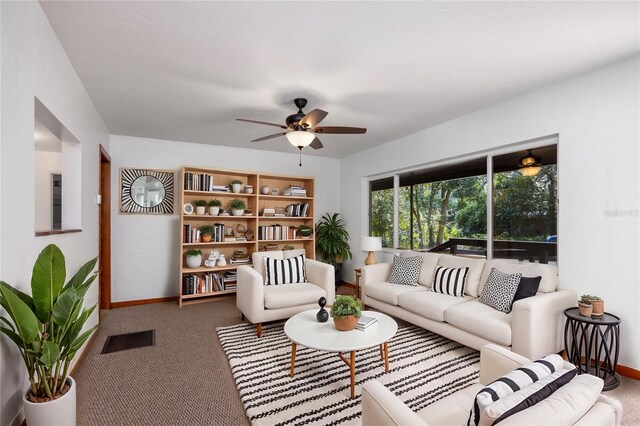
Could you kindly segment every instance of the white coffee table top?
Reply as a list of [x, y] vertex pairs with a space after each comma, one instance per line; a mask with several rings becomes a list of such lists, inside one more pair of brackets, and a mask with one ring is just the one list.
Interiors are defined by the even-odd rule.
[[331, 352], [348, 352], [368, 348], [379, 345], [391, 339], [397, 331], [397, 323], [390, 317], [382, 313], [373, 311], [362, 311], [363, 315], [377, 318], [378, 322], [363, 332], [356, 329], [349, 331], [340, 331], [335, 328], [332, 317], [325, 323], [319, 323], [316, 319], [317, 310], [309, 310], [295, 315], [285, 322], [284, 330], [289, 339], [298, 344], [308, 348]]

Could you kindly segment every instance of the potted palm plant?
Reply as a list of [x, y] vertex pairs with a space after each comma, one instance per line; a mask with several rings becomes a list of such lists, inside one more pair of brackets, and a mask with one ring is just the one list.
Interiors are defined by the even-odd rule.
[[336, 281], [339, 281], [340, 273], [340, 265], [346, 260], [351, 259], [352, 255], [350, 249], [349, 242], [349, 235], [345, 227], [344, 221], [339, 217], [339, 213], [325, 213], [318, 222], [315, 229], [315, 239], [316, 251], [323, 261], [332, 265], [336, 270]]
[[358, 299], [352, 296], [338, 295], [335, 300], [331, 308], [330, 314], [334, 321], [335, 328], [341, 331], [349, 331], [354, 329], [361, 315], [362, 307], [362, 302]]
[[97, 327], [81, 332], [87, 320], [95, 310], [96, 305], [83, 310], [84, 296], [96, 277], [95, 269], [97, 257], [84, 264], [65, 285], [66, 269], [64, 255], [56, 245], [50, 244], [41, 251], [33, 267], [31, 282], [31, 295], [22, 292], [3, 281], [0, 282], [0, 303], [11, 320], [2, 317], [3, 323], [0, 329], [18, 348], [27, 370], [30, 385], [23, 397], [26, 420], [29, 426], [50, 425], [54, 421], [59, 424], [76, 425], [76, 383], [69, 374], [70, 365], [76, 354]]

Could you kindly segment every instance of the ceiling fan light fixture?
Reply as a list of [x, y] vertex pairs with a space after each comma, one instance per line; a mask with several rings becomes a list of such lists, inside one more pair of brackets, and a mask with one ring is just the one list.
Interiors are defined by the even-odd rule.
[[289, 142], [294, 146], [300, 149], [304, 148], [312, 143], [316, 136], [313, 132], [307, 131], [296, 130], [285, 133]]
[[541, 157], [532, 154], [532, 150], [528, 150], [528, 153], [524, 157], [520, 158], [519, 163], [520, 166], [519, 171], [523, 176], [536, 176], [540, 172], [542, 165], [541, 161]]

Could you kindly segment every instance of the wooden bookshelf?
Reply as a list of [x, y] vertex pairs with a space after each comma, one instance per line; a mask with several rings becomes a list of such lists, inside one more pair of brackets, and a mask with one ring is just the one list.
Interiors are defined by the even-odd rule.
[[[180, 253], [179, 299], [179, 305], [217, 300], [221, 296], [227, 297], [235, 293], [235, 289], [225, 290], [214, 289], [193, 294], [183, 294], [183, 277], [194, 275], [203, 276], [210, 273], [236, 270], [239, 265], [229, 263], [235, 250], [243, 250], [249, 257], [254, 251], [265, 250], [267, 245], [276, 245], [275, 250], [282, 250], [285, 245], [304, 250], [308, 258], [315, 259], [315, 240], [314, 235], [308, 238], [289, 238], [291, 234], [279, 240], [265, 239], [258, 239], [260, 227], [268, 226], [272, 227], [281, 226], [291, 230], [301, 225], [314, 226], [314, 178], [271, 174], [262, 174], [254, 172], [183, 166], [179, 177], [180, 193], [179, 201], [180, 219], [179, 233]], [[225, 229], [230, 227], [235, 230], [238, 225], [242, 225], [254, 235], [247, 241], [185, 242], [184, 225], [189, 225], [192, 229], [215, 224], [224, 225]], [[217, 199], [222, 203], [221, 209], [230, 210], [229, 203], [234, 198], [242, 199], [252, 214], [242, 216], [212, 216], [208, 214], [183, 214], [183, 206], [198, 199], [210, 200]], [[186, 178], [187, 174], [205, 174], [211, 177], [214, 185], [229, 185], [232, 180], [240, 180], [245, 184], [251, 184], [254, 189], [252, 194], [245, 193], [244, 189], [239, 193], [186, 189]], [[289, 205], [308, 204], [306, 215], [302, 217], [294, 216], [263, 216], [264, 208], [285, 211]], [[202, 250], [203, 263], [201, 267], [193, 269], [186, 267], [186, 251], [193, 248]], [[203, 264], [213, 249], [226, 256], [227, 266], [207, 268]], [[284, 195], [286, 189], [291, 185], [304, 187], [307, 196], [291, 195]], [[269, 194], [262, 194], [260, 189], [266, 185], [270, 188]], [[275, 188], [278, 194], [271, 194]]]

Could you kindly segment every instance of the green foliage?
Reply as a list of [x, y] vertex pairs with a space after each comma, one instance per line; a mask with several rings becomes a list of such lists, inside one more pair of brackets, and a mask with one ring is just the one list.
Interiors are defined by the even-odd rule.
[[587, 294], [588, 295], [582, 295], [579, 301], [579, 303], [585, 304], [587, 305], [591, 305], [591, 301], [593, 300], [592, 296]]
[[242, 210], [246, 208], [245, 202], [241, 199], [232, 199], [230, 202], [230, 208], [234, 210]]
[[339, 317], [353, 315], [358, 318], [361, 316], [361, 312], [363, 308], [361, 301], [353, 296], [339, 295], [335, 297], [335, 301], [331, 308], [330, 313], [331, 317]]
[[299, 225], [298, 228], [298, 232], [300, 236], [307, 237], [313, 234], [313, 228], [307, 225]]
[[39, 255], [33, 267], [31, 286], [32, 297], [23, 293], [4, 282], [0, 282], [0, 304], [11, 320], [1, 316], [2, 324], [0, 330], [18, 347], [28, 373], [31, 395], [52, 399], [61, 391], [65, 384], [71, 362], [79, 350], [97, 326], [93, 327], [79, 335], [87, 320], [96, 307], [83, 309], [84, 297], [89, 287], [96, 277], [94, 270], [98, 258], [92, 259], [83, 265], [65, 285], [66, 269], [64, 255], [57, 246], [51, 244], [44, 248]]
[[239, 184], [241, 185], [244, 183], [240, 180], [234, 179], [236, 180], [232, 180], [231, 185], [235, 184]]
[[207, 204], [208, 207], [220, 207], [222, 204], [220, 200], [216, 199], [212, 199], [208, 201]]
[[201, 235], [213, 235], [214, 233], [214, 227], [210, 225], [201, 225], [199, 229]]
[[199, 207], [203, 207], [207, 206], [207, 201], [203, 199], [195, 199], [192, 204], [195, 206]]
[[294, 246], [290, 245], [284, 245], [283, 248], [284, 251], [293, 250], [294, 250]]
[[186, 255], [189, 256], [195, 256], [202, 255], [202, 251], [198, 249], [190, 249], [186, 251]]
[[335, 267], [346, 260], [351, 259], [351, 253], [349, 243], [349, 235], [345, 227], [344, 221], [339, 217], [339, 213], [325, 213], [318, 222], [315, 229], [315, 242], [317, 254], [321, 257], [323, 261], [332, 265]]

